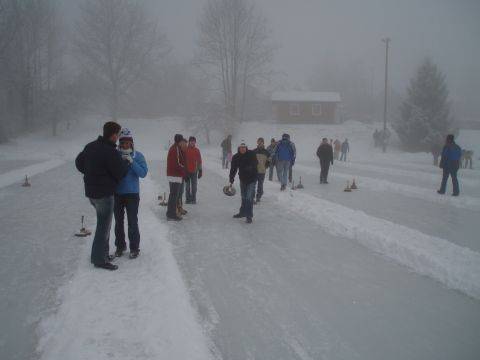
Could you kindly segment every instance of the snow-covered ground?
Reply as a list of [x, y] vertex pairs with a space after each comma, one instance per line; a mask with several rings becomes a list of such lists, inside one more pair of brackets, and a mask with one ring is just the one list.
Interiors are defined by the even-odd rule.
[[[175, 132], [189, 134], [181, 119], [133, 120], [121, 122], [134, 131], [137, 147], [147, 156], [151, 176], [143, 182], [140, 218], [142, 255], [137, 260], [119, 259], [119, 271], [110, 273], [94, 270], [87, 261], [92, 238], [80, 239], [73, 237], [81, 216], [86, 214], [88, 227], [94, 228], [94, 211], [83, 196], [82, 179], [73, 167], [73, 158], [87, 142], [95, 138], [101, 127], [101, 119], [90, 119], [57, 138], [37, 133], [0, 146], [0, 224], [4, 230], [0, 236], [2, 286], [0, 294], [0, 352], [5, 359], [430, 359], [477, 359], [480, 352], [480, 244], [477, 238], [480, 209], [480, 170], [460, 171], [461, 195], [458, 199], [435, 194], [441, 176], [428, 154], [405, 154], [394, 146], [385, 155], [373, 148], [371, 135], [376, 126], [351, 121], [342, 125], [296, 126], [254, 123], [240, 125], [234, 143], [244, 140], [252, 147], [259, 135], [267, 139], [289, 132], [299, 151], [295, 179], [301, 177], [306, 189], [279, 193], [276, 182], [267, 182], [265, 200], [255, 208], [255, 219], [251, 227], [231, 217], [239, 205], [239, 197], [227, 198], [220, 191], [227, 180], [227, 173], [218, 166], [219, 145], [202, 146], [206, 170], [199, 186], [198, 205], [189, 207], [189, 214], [182, 223], [166, 223], [164, 209], [155, 204], [156, 195], [168, 190], [165, 175], [165, 148]], [[352, 150], [347, 163], [335, 163], [327, 186], [318, 184], [318, 164], [314, 154], [321, 137], [349, 139]], [[473, 150], [480, 142], [480, 131], [461, 132], [458, 143]], [[346, 181], [355, 177], [360, 190], [347, 194], [342, 191]], [[20, 185], [25, 175], [31, 177], [32, 187], [23, 189]]]

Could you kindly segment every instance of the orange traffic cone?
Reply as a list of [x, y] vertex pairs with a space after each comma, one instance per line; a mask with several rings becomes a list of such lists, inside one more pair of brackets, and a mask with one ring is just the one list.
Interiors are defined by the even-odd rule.
[[344, 190], [344, 192], [351, 192], [351, 189], [349, 181], [347, 181], [347, 184]]
[[350, 188], [353, 190], [359, 189], [358, 188], [355, 182], [355, 179], [353, 179], [352, 184]]
[[30, 187], [31, 185], [28, 179], [28, 177], [29, 176], [25, 175], [25, 179], [23, 185], [22, 183], [22, 187]]

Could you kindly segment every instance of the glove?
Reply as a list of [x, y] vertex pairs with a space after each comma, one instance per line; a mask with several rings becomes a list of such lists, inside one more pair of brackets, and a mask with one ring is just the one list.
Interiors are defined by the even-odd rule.
[[127, 154], [123, 154], [125, 155], [122, 155], [122, 159], [128, 161], [129, 164], [132, 164], [133, 163], [133, 159], [131, 155]]
[[203, 175], [203, 172], [201, 168], [199, 171], [198, 169], [198, 179], [201, 179]]

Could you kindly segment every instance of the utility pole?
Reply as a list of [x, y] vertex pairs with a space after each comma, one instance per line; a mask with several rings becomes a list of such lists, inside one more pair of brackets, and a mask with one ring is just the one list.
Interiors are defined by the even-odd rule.
[[382, 39], [382, 42], [384, 42], [386, 46], [385, 70], [385, 81], [384, 100], [384, 104], [383, 125], [383, 132], [382, 147], [384, 154], [386, 151], [386, 145], [387, 137], [386, 139], [387, 129], [387, 114], [388, 82], [388, 66], [389, 48], [389, 44], [391, 40], [389, 37]]

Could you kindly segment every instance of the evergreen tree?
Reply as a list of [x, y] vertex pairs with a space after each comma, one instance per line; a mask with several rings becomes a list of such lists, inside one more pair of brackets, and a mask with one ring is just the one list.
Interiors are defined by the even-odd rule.
[[444, 75], [431, 60], [427, 57], [418, 69], [407, 90], [407, 97], [400, 107], [400, 119], [393, 125], [403, 145], [408, 149], [414, 151], [429, 151], [434, 147], [443, 141], [444, 136], [451, 131], [453, 120], [450, 114], [450, 105], [448, 99], [448, 91]]

